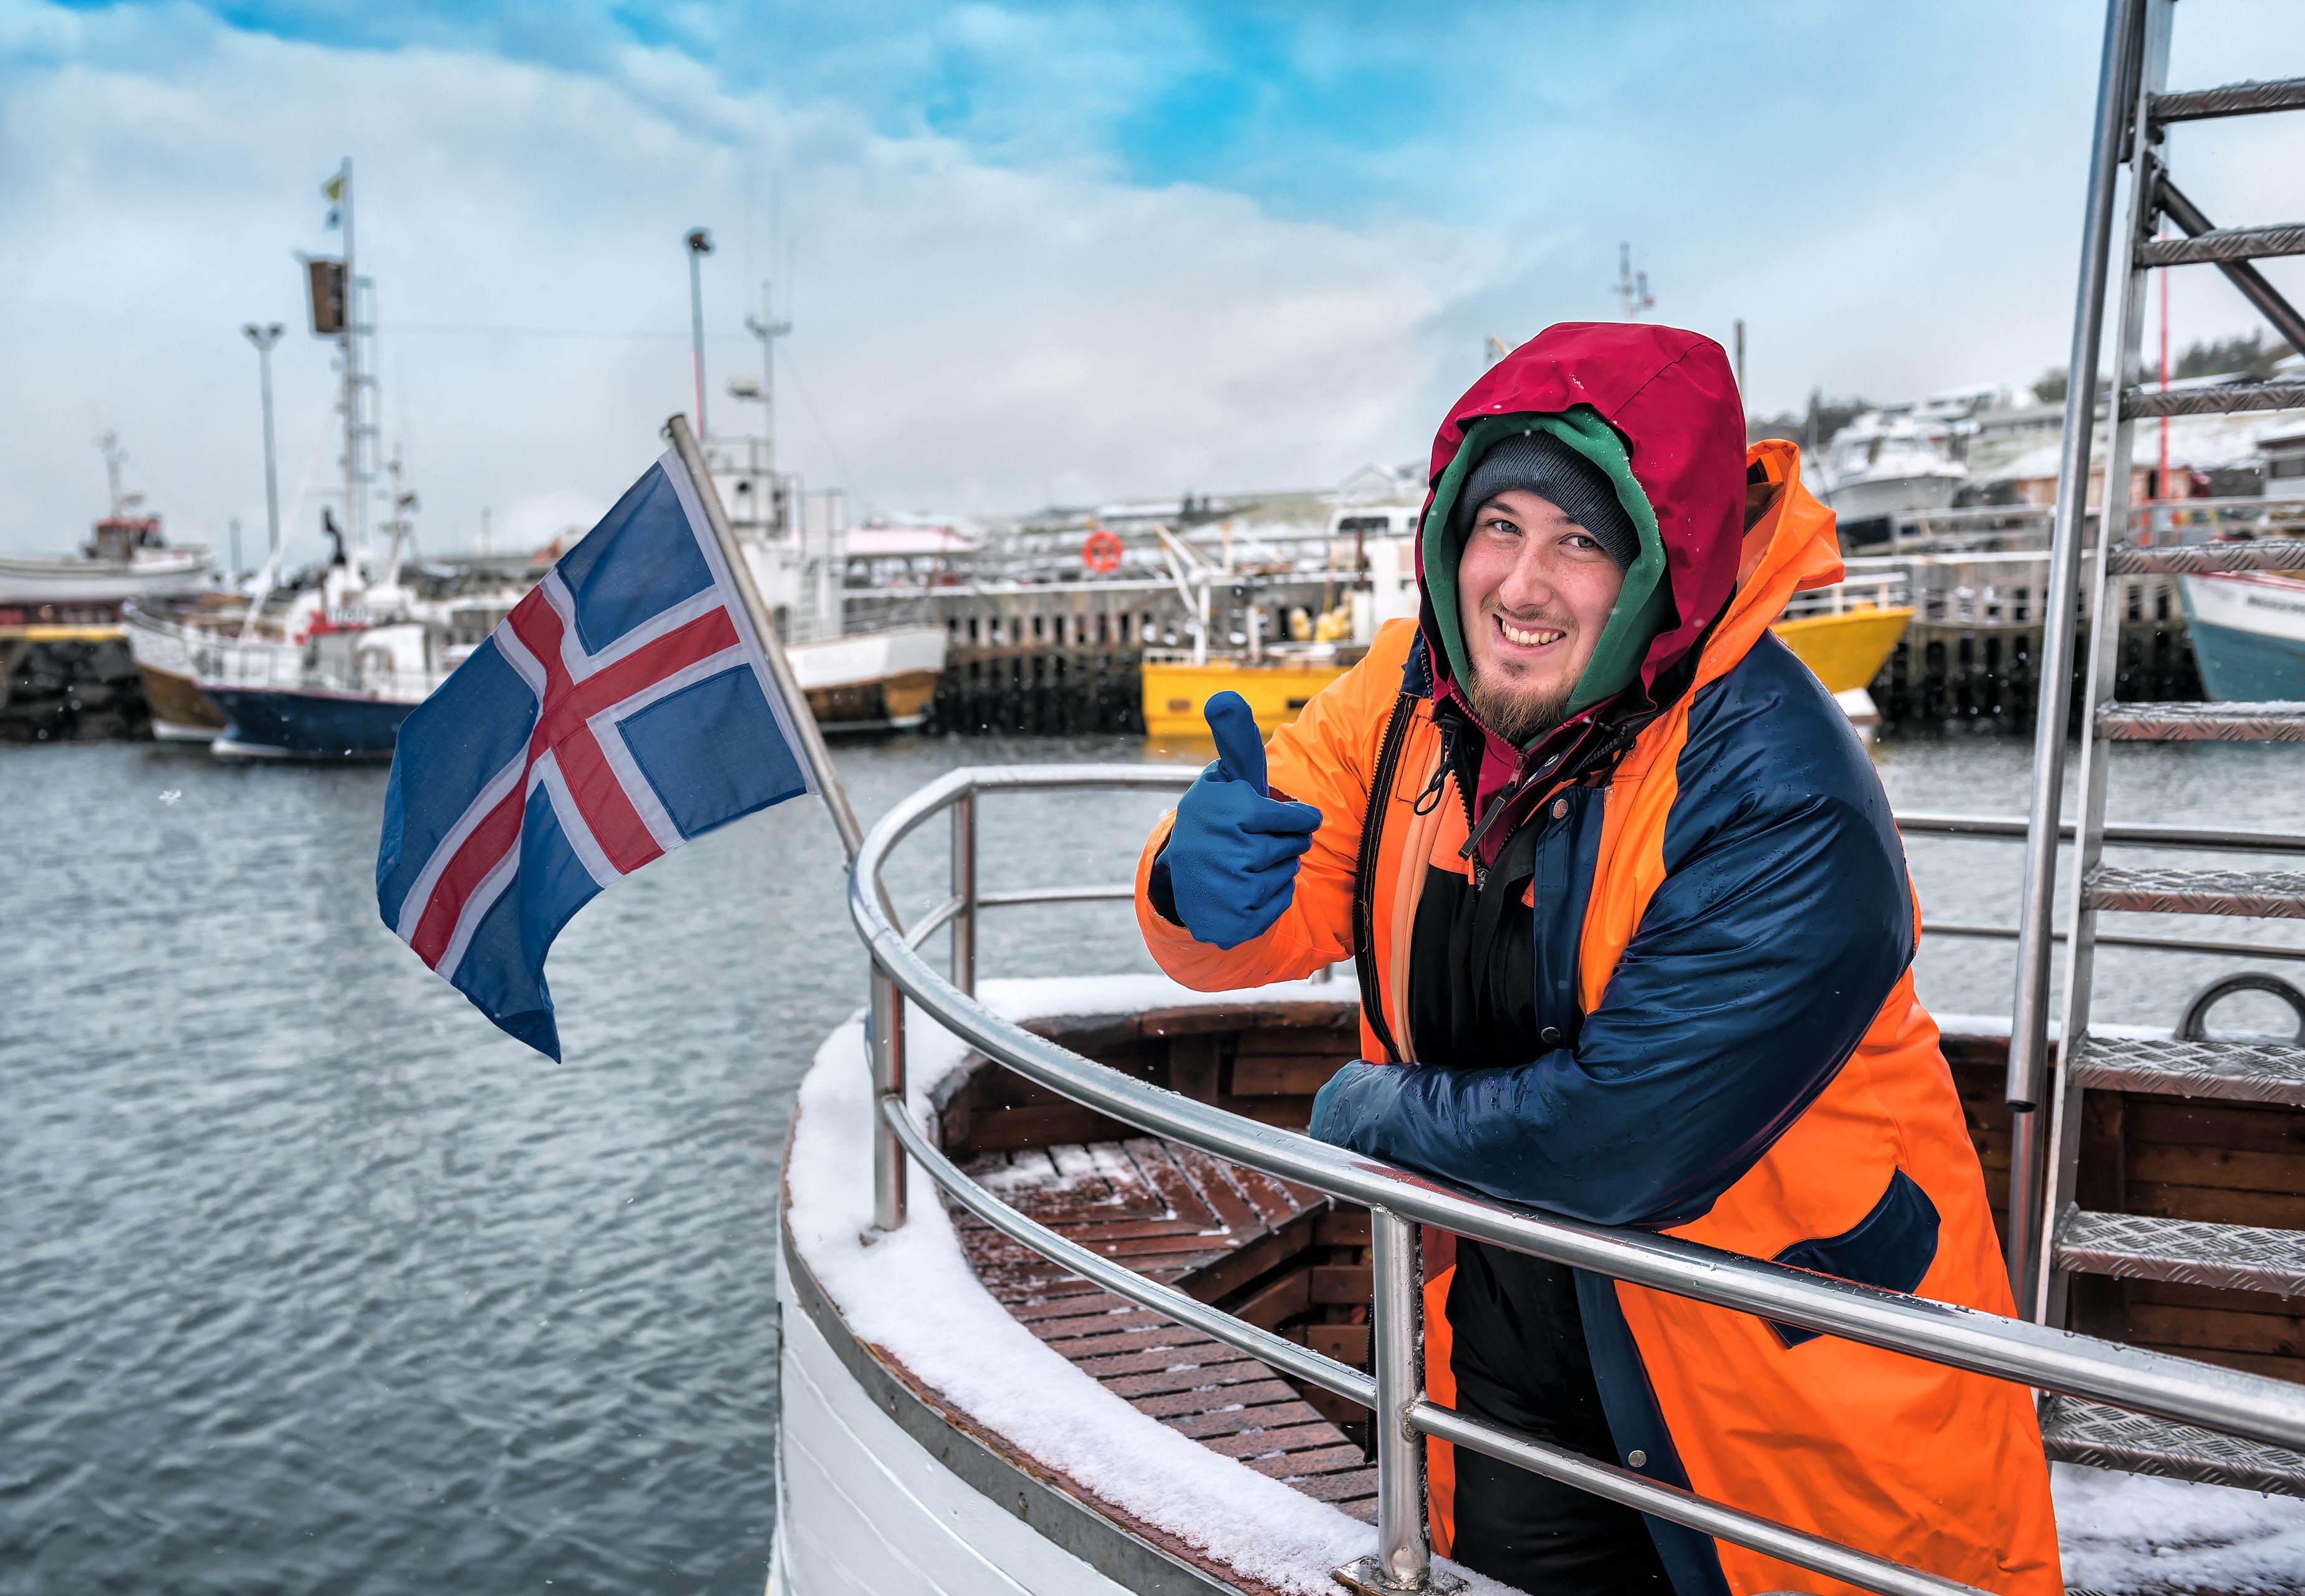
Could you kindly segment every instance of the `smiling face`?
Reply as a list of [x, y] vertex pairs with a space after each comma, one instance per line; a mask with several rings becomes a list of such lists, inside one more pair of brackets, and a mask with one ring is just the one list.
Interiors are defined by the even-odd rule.
[[1483, 502], [1474, 518], [1458, 567], [1459, 609], [1474, 680], [1464, 685], [1474, 711], [1491, 730], [1521, 745], [1559, 723], [1595, 648], [1622, 586], [1624, 573], [1595, 540], [1548, 501], [1526, 490], [1509, 490]]

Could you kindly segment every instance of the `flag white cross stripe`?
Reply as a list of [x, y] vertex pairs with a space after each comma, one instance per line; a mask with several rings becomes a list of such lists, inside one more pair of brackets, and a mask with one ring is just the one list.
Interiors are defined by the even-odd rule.
[[686, 840], [618, 730], [621, 722], [685, 687], [749, 665], [789, 743], [790, 720], [720, 553], [675, 456], [660, 462], [713, 580], [709, 587], [654, 614], [596, 650], [586, 650], [576, 623], [576, 600], [557, 570], [527, 596], [493, 635], [498, 653], [535, 695], [533, 730], [522, 751], [494, 774], [443, 836], [402, 903], [395, 930], [443, 974], [455, 970], [478, 925], [515, 877], [523, 818], [532, 793], [542, 788], [571, 850], [597, 885], [606, 886]]

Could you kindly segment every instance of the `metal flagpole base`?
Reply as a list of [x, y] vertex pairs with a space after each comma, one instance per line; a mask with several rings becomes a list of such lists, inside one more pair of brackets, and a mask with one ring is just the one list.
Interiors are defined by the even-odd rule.
[[1430, 1570], [1425, 1581], [1414, 1587], [1394, 1583], [1385, 1576], [1378, 1558], [1369, 1555], [1332, 1571], [1332, 1578], [1339, 1584], [1363, 1596], [1405, 1596], [1410, 1592], [1439, 1593], [1442, 1596], [1466, 1589], [1466, 1582], [1438, 1569]]

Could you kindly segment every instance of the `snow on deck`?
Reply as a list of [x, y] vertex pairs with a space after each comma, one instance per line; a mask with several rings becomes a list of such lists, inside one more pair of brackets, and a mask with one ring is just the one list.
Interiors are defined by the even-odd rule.
[[[1375, 1549], [1369, 1526], [1208, 1448], [1136, 1409], [1073, 1367], [999, 1303], [973, 1272], [949, 1217], [916, 1170], [907, 1226], [868, 1247], [858, 1239], [871, 1223], [871, 1094], [861, 1016], [837, 1029], [822, 1046], [797, 1098], [800, 1124], [785, 1175], [792, 1202], [786, 1219], [795, 1244], [855, 1336], [883, 1347], [959, 1409], [1097, 1496], [1253, 1580], [1306, 1596], [1330, 1596], [1330, 1570]], [[2123, 1596], [2176, 1592], [2305, 1593], [2305, 1501], [2058, 1464], [2052, 1472], [2068, 1586]], [[1337, 989], [1306, 983], [1222, 995], [1195, 993], [1159, 976], [984, 981], [980, 1000], [1016, 1020], [1132, 1012], [1194, 1002], [1265, 1003], [1334, 998]], [[909, 1097], [917, 1118], [932, 1119], [929, 1094], [967, 1058], [969, 1048], [915, 1011], [908, 1011]], [[2006, 1019], [1944, 1016], [1948, 1034], [2006, 1034]], [[1481, 1596], [1510, 1588], [1449, 1564]]]
[[[868, 1247], [858, 1237], [871, 1223], [870, 1132], [872, 1098], [860, 1018], [838, 1028], [823, 1046], [798, 1095], [799, 1126], [785, 1176], [792, 1202], [786, 1218], [794, 1244], [857, 1337], [888, 1349], [914, 1376], [1012, 1444], [1117, 1507], [1170, 1534], [1249, 1579], [1304, 1596], [1333, 1596], [1332, 1569], [1376, 1549], [1371, 1527], [1164, 1426], [1076, 1370], [1002, 1308], [972, 1272], [949, 1218], [916, 1170], [907, 1224]], [[1011, 1018], [1050, 1018], [1220, 1001], [1250, 1004], [1334, 998], [1335, 986], [1292, 985], [1229, 995], [1196, 994], [1161, 977], [1135, 976], [982, 983], [980, 1001]], [[914, 1009], [907, 1014], [910, 1100], [923, 1123], [931, 1116], [928, 1094], [967, 1057], [968, 1048]], [[1476, 1593], [1504, 1595], [1510, 1588], [1459, 1568]]]
[[2305, 1500], [2263, 1496], [2250, 1491], [2058, 1464], [2052, 1472], [2067, 1586], [2122, 1596], [2176, 1591], [2246, 1593], [2305, 1592]]

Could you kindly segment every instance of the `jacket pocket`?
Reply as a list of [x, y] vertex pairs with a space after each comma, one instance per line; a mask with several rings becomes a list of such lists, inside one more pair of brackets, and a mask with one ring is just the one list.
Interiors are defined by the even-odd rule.
[[[1910, 1294], [1918, 1289], [1934, 1261], [1939, 1241], [1940, 1216], [1933, 1201], [1918, 1184], [1900, 1169], [1894, 1171], [1884, 1194], [1862, 1220], [1837, 1236], [1801, 1241], [1776, 1254], [1774, 1261], [1889, 1290]], [[1769, 1321], [1769, 1327], [1782, 1346], [1790, 1348], [1815, 1337], [1819, 1333]]]

